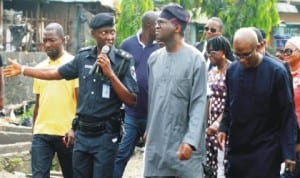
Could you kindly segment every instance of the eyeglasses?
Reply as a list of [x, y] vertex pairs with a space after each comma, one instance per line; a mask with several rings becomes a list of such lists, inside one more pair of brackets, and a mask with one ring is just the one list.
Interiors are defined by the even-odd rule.
[[155, 24], [160, 27], [163, 25], [168, 23], [168, 21], [166, 20], [165, 20], [160, 19], [156, 20]]
[[160, 19], [156, 20], [155, 24], [159, 26], [160, 28], [161, 26], [162, 25], [167, 24], [169, 22], [175, 25], [179, 24], [178, 20], [175, 18], [168, 20], [164, 20]]
[[234, 53], [237, 58], [237, 59], [241, 59], [241, 58], [245, 59], [249, 59], [253, 54], [254, 50], [252, 50], [252, 51], [248, 53], [244, 53], [240, 54], [238, 53]]
[[217, 31], [217, 29], [215, 28], [210, 28], [206, 26], [205, 28], [204, 26], [204, 30], [207, 32], [210, 31], [212, 33], [216, 33]]
[[214, 50], [210, 51], [206, 51], [205, 54], [205, 55], [209, 57], [209, 56], [213, 56], [217, 55], [218, 51], [212, 51]]
[[293, 54], [293, 52], [299, 50], [297, 49], [292, 49], [288, 48], [283, 50], [280, 52], [286, 56], [289, 56]]

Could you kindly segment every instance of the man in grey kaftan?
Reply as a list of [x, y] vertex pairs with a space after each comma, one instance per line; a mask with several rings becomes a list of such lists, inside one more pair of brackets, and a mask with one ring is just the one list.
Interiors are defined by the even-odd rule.
[[[205, 120], [204, 120], [206, 101], [206, 92], [207, 72], [204, 57], [197, 49], [183, 42], [181, 36], [174, 26], [179, 25], [169, 20], [176, 18], [177, 22], [182, 19], [172, 14], [172, 10], [181, 7], [173, 5], [166, 6], [160, 15], [156, 27], [156, 34], [159, 41], [163, 41], [165, 46], [152, 54], [148, 60], [149, 74], [149, 109], [148, 116], [146, 148], [145, 153], [145, 177], [153, 177], [157, 176], [162, 177], [199, 178], [203, 178], [203, 173], [201, 163], [205, 161]], [[171, 37], [166, 33], [176, 33]]]

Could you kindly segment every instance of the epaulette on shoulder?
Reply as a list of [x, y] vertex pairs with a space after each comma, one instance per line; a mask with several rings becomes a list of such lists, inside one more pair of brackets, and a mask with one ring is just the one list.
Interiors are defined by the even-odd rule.
[[93, 46], [90, 46], [86, 47], [80, 48], [78, 52], [81, 52], [90, 50], [94, 47]]
[[121, 57], [128, 60], [132, 58], [134, 57], [129, 53], [124, 50], [120, 49], [115, 49], [115, 53]]

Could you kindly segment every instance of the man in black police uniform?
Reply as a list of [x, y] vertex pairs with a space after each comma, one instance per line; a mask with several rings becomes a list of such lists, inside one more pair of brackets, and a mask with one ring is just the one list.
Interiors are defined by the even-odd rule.
[[[77, 110], [77, 118], [74, 119], [72, 130], [67, 133], [65, 138], [66, 146], [73, 143], [74, 136], [73, 129], [75, 131], [75, 141], [73, 153], [73, 166], [75, 178], [111, 178], [113, 173], [114, 158], [118, 147], [118, 137], [120, 129], [120, 107], [123, 101], [127, 105], [134, 106], [136, 102], [137, 85], [135, 79], [135, 73], [133, 65], [133, 61], [130, 54], [113, 47], [115, 37], [114, 18], [111, 14], [105, 13], [99, 13], [91, 20], [90, 25], [92, 35], [97, 42], [97, 46], [83, 49], [76, 55], [73, 61], [64, 65], [57, 69], [46, 70], [23, 66], [11, 60], [12, 65], [7, 66], [4, 70], [5, 77], [15, 76], [19, 74], [47, 80], [64, 79], [70, 80], [79, 77], [79, 92]], [[107, 55], [101, 52], [103, 45], [107, 45], [111, 48]], [[91, 74], [89, 73], [95, 61], [98, 67], [98, 72]]]

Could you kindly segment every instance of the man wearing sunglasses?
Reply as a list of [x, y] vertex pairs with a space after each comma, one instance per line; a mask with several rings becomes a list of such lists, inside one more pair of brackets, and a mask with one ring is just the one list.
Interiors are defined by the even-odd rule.
[[[208, 70], [210, 70], [212, 66], [210, 63], [210, 61], [206, 52], [207, 40], [217, 36], [221, 36], [222, 35], [223, 27], [224, 26], [222, 21], [220, 18], [216, 17], [211, 17], [207, 22], [204, 28], [204, 34], [205, 40], [200, 42], [197, 42], [195, 45], [196, 48], [203, 53], [206, 60], [206, 65], [207, 63]], [[229, 59], [230, 61], [234, 61], [235, 60], [234, 56], [230, 56]]]
[[205, 39], [207, 40], [213, 37], [217, 36], [221, 36], [222, 34], [223, 27], [223, 23], [221, 19], [217, 17], [214, 17], [210, 18], [207, 22], [207, 23], [204, 28]]
[[[204, 53], [205, 53], [206, 49], [207, 40], [215, 36], [219, 36], [222, 35], [223, 25], [223, 23], [221, 19], [217, 17], [211, 17], [207, 22], [204, 28], [204, 36], [205, 40], [196, 43], [195, 46], [198, 50]], [[207, 56], [206, 59], [208, 59]]]
[[235, 33], [233, 42], [234, 52], [237, 57], [237, 61], [234, 61], [229, 67], [226, 74], [226, 79], [227, 93], [222, 122], [219, 128], [218, 140], [220, 145], [224, 145], [227, 135], [229, 136], [228, 153], [228, 176], [241, 178], [252, 177], [279, 177], [281, 162], [284, 161], [286, 165], [286, 171], [293, 171], [295, 167], [295, 158], [296, 120], [292, 117], [294, 109], [292, 93], [290, 87], [290, 82], [288, 74], [283, 65], [271, 58], [261, 54], [258, 50], [260, 46], [255, 32], [250, 28], [241, 28]]

